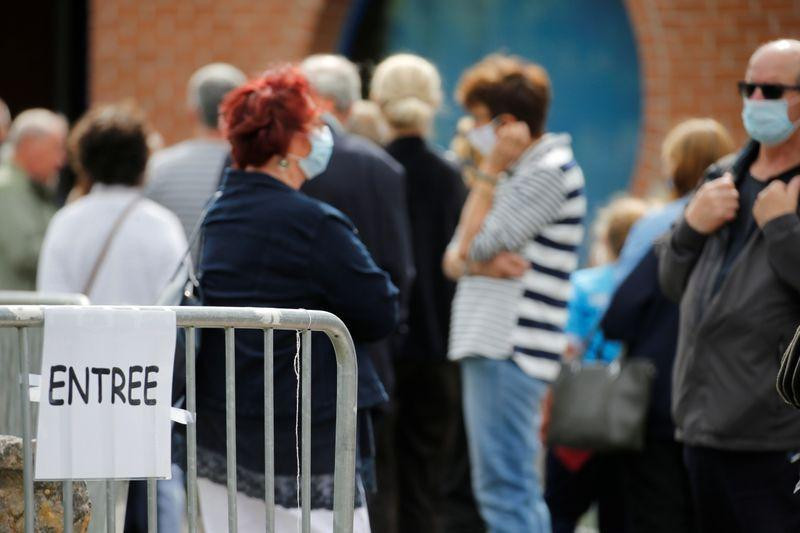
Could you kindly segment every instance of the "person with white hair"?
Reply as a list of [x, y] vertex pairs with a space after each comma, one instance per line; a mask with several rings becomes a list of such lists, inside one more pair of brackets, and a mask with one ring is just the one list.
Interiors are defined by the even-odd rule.
[[366, 138], [381, 146], [389, 142], [390, 138], [390, 133], [388, 124], [382, 114], [379, 106], [370, 100], [359, 100], [352, 105], [350, 114], [345, 125], [346, 129], [352, 133]]
[[456, 284], [446, 279], [441, 269], [441, 260], [457, 226], [466, 191], [460, 172], [428, 143], [434, 118], [442, 102], [442, 82], [436, 67], [424, 58], [409, 54], [397, 54], [386, 59], [377, 66], [371, 82], [370, 97], [380, 108], [390, 127], [392, 139], [386, 149], [405, 169], [408, 187], [408, 208], [417, 276], [411, 291], [408, 334], [396, 360], [398, 412], [394, 447], [397, 458], [398, 492], [398, 531], [457, 531], [462, 532], [485, 531], [470, 490], [469, 463], [461, 413], [461, 392], [458, 366], [447, 359], [451, 304]]
[[341, 55], [327, 54], [316, 54], [306, 58], [301, 65], [301, 69], [320, 98], [319, 103], [322, 107], [324, 112], [336, 118], [340, 125], [346, 124], [353, 104], [361, 99], [361, 79], [356, 65]]
[[[226, 94], [246, 81], [244, 73], [232, 65], [225, 63], [211, 63], [200, 68], [190, 77], [187, 88], [187, 109], [194, 124], [194, 133], [192, 138], [156, 152], [150, 157], [144, 195], [165, 207], [177, 216], [187, 237], [191, 238], [206, 206], [220, 184], [220, 174], [224, 169], [230, 148], [229, 143], [223, 137], [218, 119], [220, 104]], [[171, 531], [181, 526], [183, 502], [182, 474], [177, 466], [173, 464], [173, 480], [159, 482], [159, 528]], [[133, 482], [129, 493], [128, 506], [129, 510], [126, 520], [126, 533], [146, 530], [146, 490], [144, 482]], [[197, 265], [199, 248], [195, 242], [192, 252], [192, 259]]]
[[[301, 190], [308, 195], [332, 205], [348, 216], [357, 228], [361, 239], [379, 267], [388, 273], [400, 292], [400, 320], [405, 321], [414, 269], [406, 201], [406, 183], [403, 168], [376, 144], [346, 131], [343, 125], [349, 121], [353, 107], [361, 99], [361, 80], [356, 66], [347, 59], [337, 55], [321, 54], [307, 57], [300, 66], [315, 93], [317, 105], [324, 111], [322, 118], [332, 131], [334, 144], [329, 166], [322, 174], [304, 184]], [[374, 531], [393, 532], [384, 521], [394, 513], [389, 509], [394, 505], [385, 497], [394, 493], [391, 455], [395, 449], [391, 439], [393, 408], [387, 407], [373, 413], [376, 445], [375, 468], [379, 492], [369, 494], [370, 520]], [[389, 395], [393, 395], [395, 377], [393, 363], [398, 354], [399, 334], [395, 333], [392, 338], [370, 344], [368, 352]]]
[[39, 250], [49, 222], [56, 209], [54, 201], [54, 188], [58, 173], [66, 159], [66, 137], [69, 126], [62, 116], [45, 109], [36, 108], [24, 111], [18, 115], [11, 125], [3, 149], [0, 167], [0, 290], [35, 290]]
[[205, 206], [219, 185], [219, 178], [224, 166], [230, 147], [221, 134], [218, 119], [218, 106], [226, 94], [246, 81], [246, 76], [237, 68], [227, 63], [211, 63], [197, 70], [189, 79], [187, 91], [187, 108], [194, 123], [194, 133], [192, 138], [157, 152], [152, 156], [148, 168], [148, 177], [145, 192], [146, 196], [167, 208], [178, 216], [186, 234], [190, 236]]

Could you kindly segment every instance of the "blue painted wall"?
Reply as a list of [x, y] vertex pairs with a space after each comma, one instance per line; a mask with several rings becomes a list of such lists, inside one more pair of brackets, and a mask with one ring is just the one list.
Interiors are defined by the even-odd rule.
[[622, 0], [392, 0], [390, 4], [386, 55], [403, 50], [419, 54], [433, 61], [442, 73], [447, 99], [436, 125], [436, 142], [447, 147], [456, 122], [463, 112], [453, 99], [453, 90], [461, 72], [490, 52], [501, 51], [520, 55], [543, 65], [551, 75], [554, 97], [548, 125], [549, 131], [566, 132], [572, 134], [576, 155], [587, 177], [587, 193], [592, 210], [607, 200], [609, 195], [627, 187], [634, 167], [640, 118], [639, 68], [632, 29]]

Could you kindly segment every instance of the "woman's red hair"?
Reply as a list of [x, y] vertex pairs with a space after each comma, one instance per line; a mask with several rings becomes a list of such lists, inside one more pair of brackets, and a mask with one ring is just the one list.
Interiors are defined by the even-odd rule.
[[282, 65], [267, 70], [264, 74], [231, 91], [222, 101], [221, 106], [223, 132], [231, 144], [233, 161], [237, 167], [242, 169], [248, 166], [262, 167], [273, 155], [286, 155], [292, 137], [295, 133], [308, 130], [310, 123], [319, 115], [311, 97], [311, 91], [308, 81], [296, 66]]

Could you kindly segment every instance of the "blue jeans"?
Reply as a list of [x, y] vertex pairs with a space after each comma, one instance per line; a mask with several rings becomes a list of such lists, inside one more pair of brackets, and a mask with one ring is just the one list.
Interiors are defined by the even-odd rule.
[[186, 501], [185, 478], [184, 473], [178, 465], [172, 463], [172, 478], [169, 480], [162, 480], [158, 481], [157, 497], [158, 521], [158, 531], [173, 531], [180, 532], [183, 528], [184, 516], [186, 512]]
[[550, 533], [551, 529], [549, 512], [544, 500], [541, 481], [536, 469], [541, 449], [539, 434], [541, 421], [540, 406], [547, 388], [546, 383], [526, 375], [512, 359], [497, 360], [481, 357], [469, 357], [461, 361], [464, 413], [471, 463], [473, 488], [481, 513], [490, 533]]
[[[172, 480], [158, 480], [157, 485], [157, 520], [158, 531], [173, 532], [182, 532], [186, 506], [185, 483], [184, 473], [178, 465], [171, 464]], [[129, 487], [124, 529], [124, 533], [140, 533], [148, 531], [147, 500], [146, 483], [142, 481], [131, 481]]]

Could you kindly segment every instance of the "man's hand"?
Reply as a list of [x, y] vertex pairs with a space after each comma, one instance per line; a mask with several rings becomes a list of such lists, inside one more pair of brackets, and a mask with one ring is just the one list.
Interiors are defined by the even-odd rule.
[[706, 183], [702, 185], [686, 209], [685, 218], [690, 227], [701, 234], [708, 235], [713, 233], [726, 223], [732, 221], [736, 216], [739, 206], [739, 195], [730, 173], [726, 173], [723, 177]]
[[488, 277], [509, 279], [521, 277], [529, 267], [528, 261], [518, 254], [506, 251], [498, 254], [491, 261], [469, 264], [469, 270], [470, 274], [479, 275]]
[[524, 151], [530, 146], [532, 139], [528, 124], [522, 121], [517, 121], [502, 125], [497, 130], [497, 140], [492, 150], [486, 158], [480, 169], [489, 174], [493, 175], [506, 169], [521, 156]]
[[758, 196], [753, 207], [753, 217], [760, 228], [762, 228], [770, 221], [783, 215], [796, 213], [798, 206], [798, 196], [800, 193], [800, 175], [792, 179], [787, 185], [780, 180], [773, 180]]

